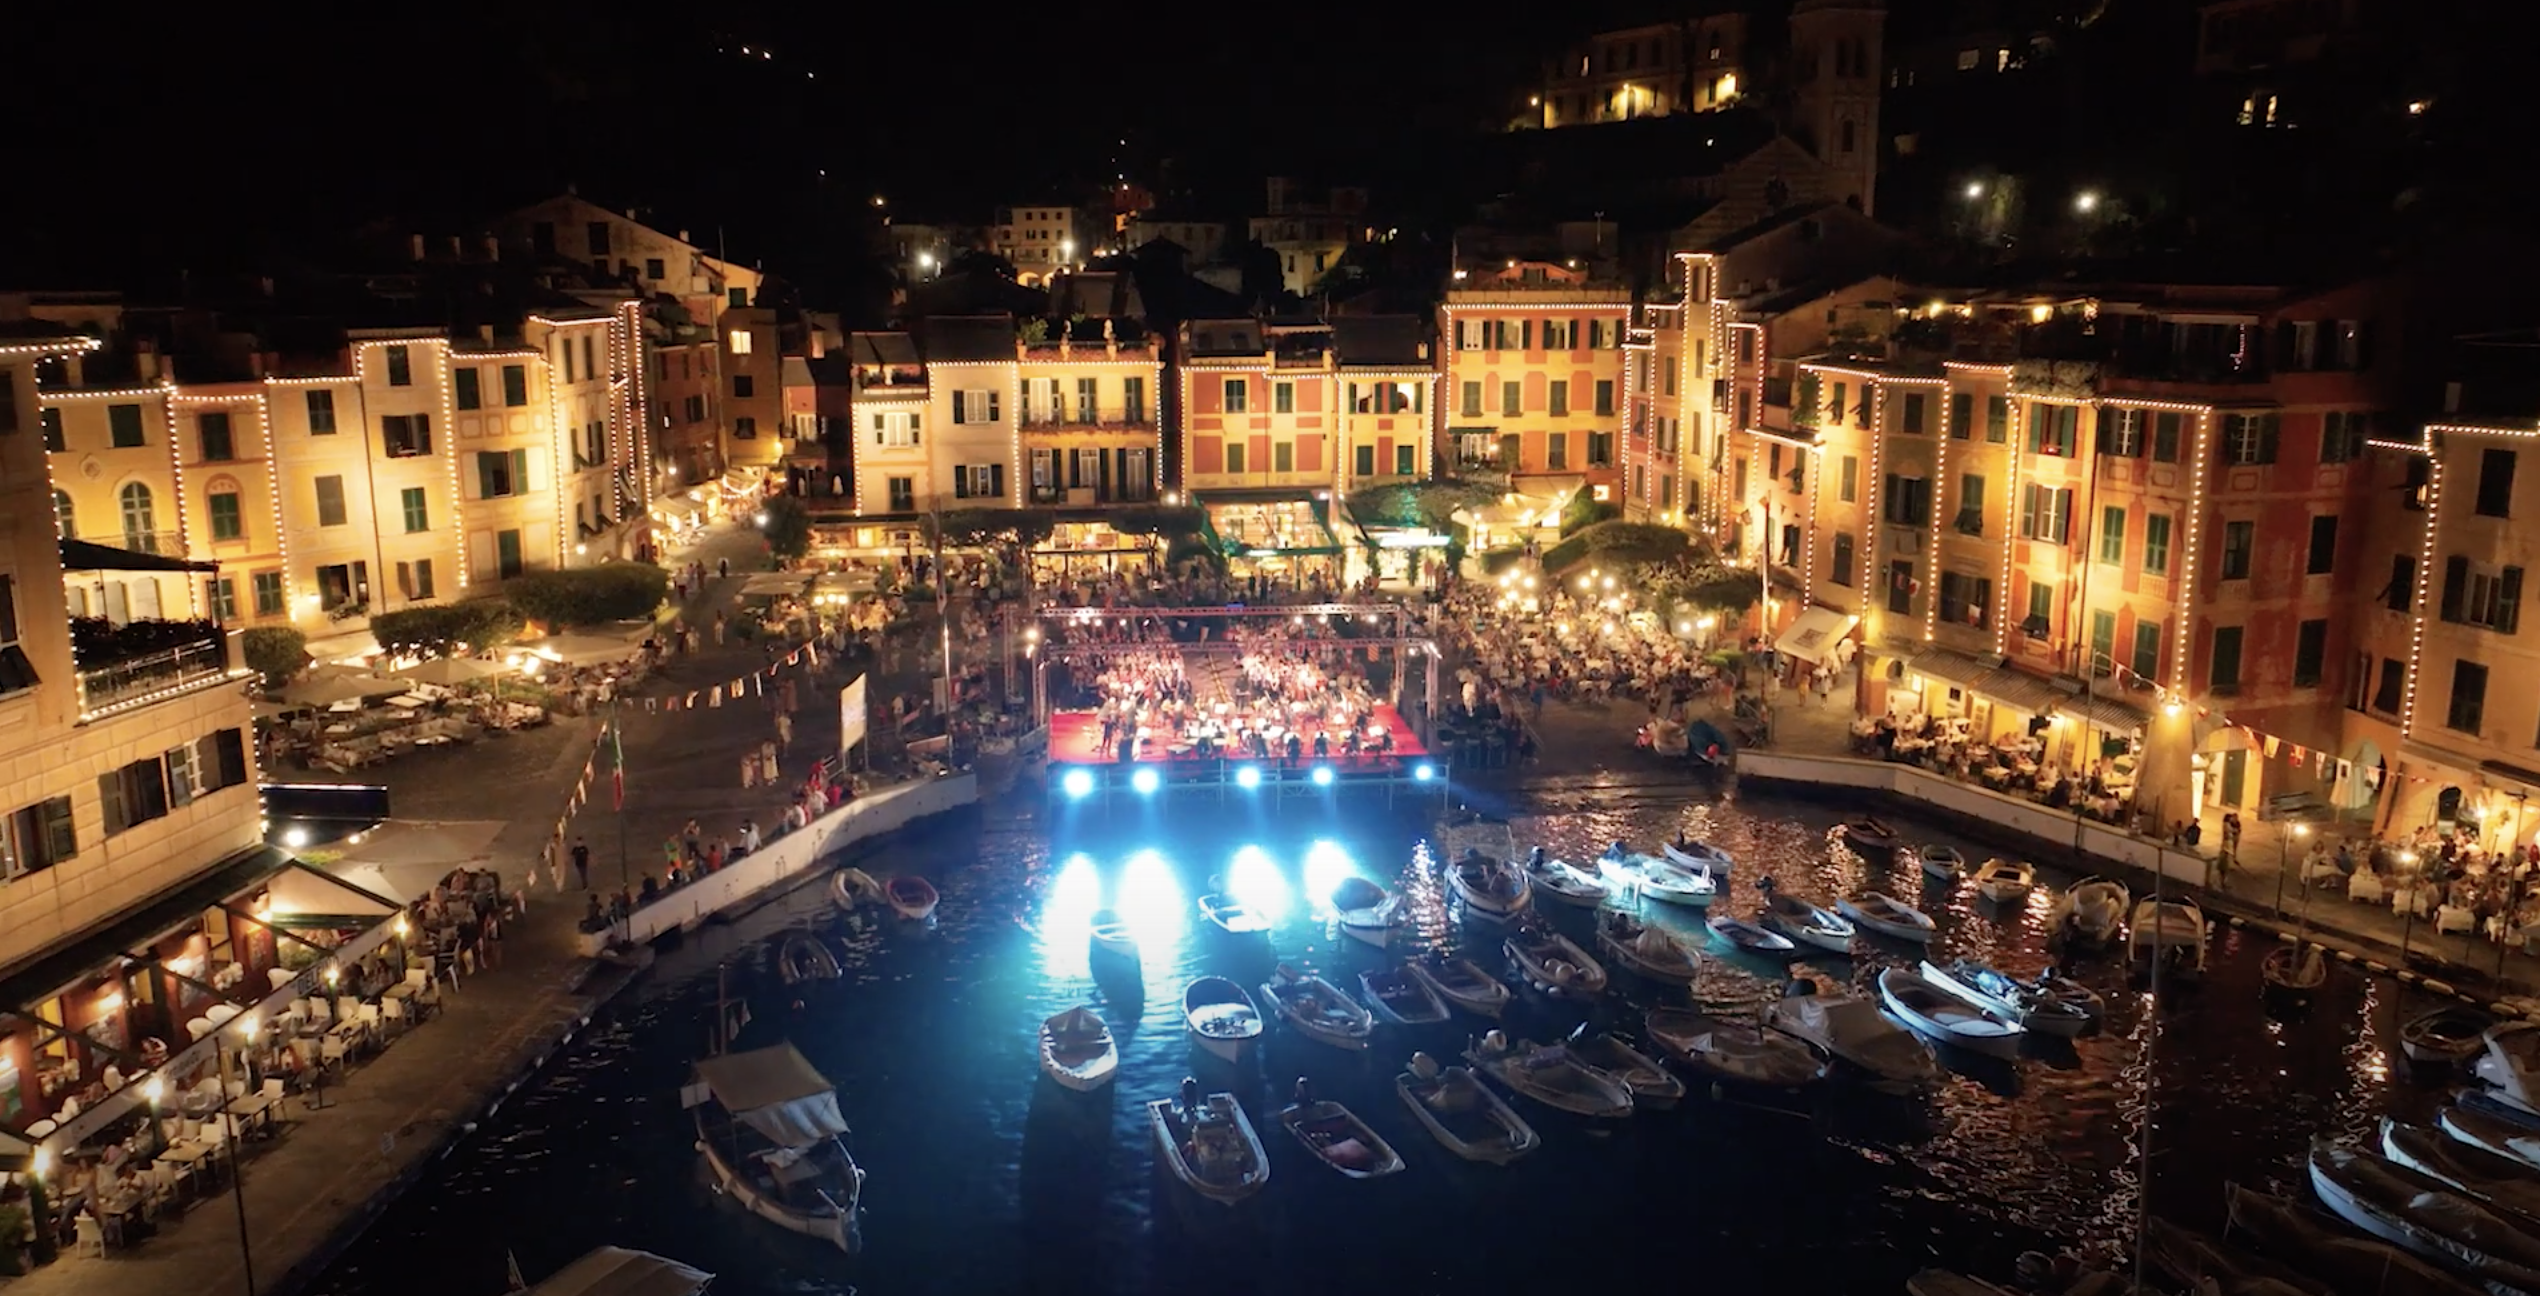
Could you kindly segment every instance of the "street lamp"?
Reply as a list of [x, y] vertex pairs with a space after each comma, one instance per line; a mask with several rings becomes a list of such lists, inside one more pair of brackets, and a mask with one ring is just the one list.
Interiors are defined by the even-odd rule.
[[2099, 205], [2100, 197], [2096, 191], [2084, 190], [2077, 195], [2074, 201], [2075, 209], [2082, 214], [2089, 214], [2095, 211]]
[[2274, 909], [2280, 919], [2282, 897], [2289, 858], [2289, 849], [2291, 840], [2308, 837], [2309, 827], [2307, 823], [2296, 822], [2291, 824], [2287, 832], [2279, 836], [2279, 872]]
[[1965, 186], [1964, 195], [1967, 200], [1972, 201], [1980, 199], [1986, 190], [1982, 181], [1969, 181]]

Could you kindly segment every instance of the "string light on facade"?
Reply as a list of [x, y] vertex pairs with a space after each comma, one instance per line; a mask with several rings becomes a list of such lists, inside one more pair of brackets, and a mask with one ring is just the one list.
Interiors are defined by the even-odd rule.
[[[1935, 640], [1941, 576], [1940, 510], [1935, 506], [1932, 517], [1933, 529], [1929, 549], [1927, 576], [1929, 597], [1925, 604], [1923, 639], [1927, 642]], [[1937, 452], [1932, 498], [1936, 501], [1950, 488], [1951, 480], [1947, 468], [1952, 434], [1952, 408], [1954, 404], [1945, 391], [1939, 402]], [[1962, 511], [1965, 507], [1963, 496], [1958, 502]]]
[[[1994, 653], [1998, 656], [2007, 653], [2010, 622], [2011, 573], [2014, 569], [2017, 524], [2013, 521], [2018, 512], [2020, 467], [2023, 461], [2025, 410], [2022, 401], [2010, 399], [2006, 388], [2008, 453], [2007, 459], [2006, 514], [2003, 535], [1999, 602], [1992, 610], [1994, 625]], [[2006, 366], [2002, 371], [2007, 378], [2008, 370]]]
[[2402, 706], [2400, 727], [2402, 738], [2413, 737], [2424, 641], [2429, 588], [2433, 583], [2434, 562], [2443, 498], [2444, 459], [2441, 455], [2428, 453], [2427, 499], [2412, 605], [2411, 639], [2407, 683]]
[[2176, 659], [2172, 672], [2173, 687], [2183, 696], [2191, 693], [2190, 660], [2194, 622], [2194, 603], [2208, 471], [2212, 456], [2213, 413], [2209, 408], [2198, 414], [2186, 541], [2177, 605], [2180, 622], [2175, 638]]

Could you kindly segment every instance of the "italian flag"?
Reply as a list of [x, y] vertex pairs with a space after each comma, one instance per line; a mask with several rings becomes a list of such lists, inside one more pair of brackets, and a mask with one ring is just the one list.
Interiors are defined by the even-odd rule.
[[611, 719], [610, 734], [613, 760], [612, 775], [613, 810], [622, 812], [625, 805], [625, 760], [623, 751], [621, 722]]

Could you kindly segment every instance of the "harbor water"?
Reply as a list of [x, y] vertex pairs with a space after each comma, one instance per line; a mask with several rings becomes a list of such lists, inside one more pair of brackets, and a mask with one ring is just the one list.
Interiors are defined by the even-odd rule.
[[[2219, 927], [2208, 977], [2152, 1001], [2109, 955], [2067, 965], [2108, 1000], [2102, 1029], [2006, 1063], [1959, 1059], [1937, 1095], [1907, 1101], [1826, 1085], [1798, 1099], [1720, 1092], [1698, 1082], [1685, 1105], [1595, 1130], [1517, 1099], [1545, 1146], [1507, 1168], [1454, 1159], [1405, 1111], [1392, 1083], [1416, 1047], [1452, 1063], [1478, 1022], [1408, 1032], [1384, 1026], [1365, 1055], [1304, 1041], [1274, 1023], [1259, 1063], [1241, 1073], [1193, 1054], [1180, 1013], [1184, 984], [1212, 972], [1256, 987], [1280, 961], [1348, 986], [1389, 956], [1337, 935], [1314, 901], [1351, 872], [1403, 889], [1414, 916], [1411, 950], [1454, 947], [1499, 970], [1502, 930], [1450, 914], [1427, 820], [1419, 815], [1164, 803], [1094, 822], [988, 815], [894, 842], [856, 862], [878, 876], [922, 872], [943, 890], [939, 920], [924, 928], [869, 909], [842, 918], [819, 887], [695, 935], [394, 1205], [314, 1286], [324, 1296], [500, 1291], [507, 1251], [533, 1280], [599, 1243], [651, 1248], [719, 1273], [722, 1294], [1070, 1292], [1400, 1293], [1719, 1282], [1796, 1293], [1894, 1292], [1914, 1269], [1943, 1265], [2002, 1280], [2022, 1250], [2073, 1251], [2127, 1266], [2139, 1206], [2218, 1233], [2227, 1180], [2302, 1196], [2300, 1161], [2313, 1137], [2366, 1135], [2385, 1113], [2425, 1120], [2443, 1091], [2413, 1083], [2397, 1046], [2396, 1023], [2434, 1001], [2341, 967], [2307, 1011], [2281, 1020], [2261, 1006], [2259, 962], [2272, 939]], [[2009, 909], [1829, 845], [1834, 808], [1685, 789], [1580, 789], [1517, 809], [1515, 839], [1582, 863], [1618, 838], [1648, 848], [1682, 830], [1737, 856], [1724, 910], [1752, 918], [1760, 876], [1816, 901], [1881, 889], [1926, 908], [1940, 925], [1932, 953], [2030, 974], [2047, 965], [2048, 887]], [[836, 1084], [866, 1182], [862, 1254], [846, 1256], [747, 1218], [705, 1183], [678, 1090], [708, 1040], [719, 985], [751, 1009], [743, 1046], [789, 1037]], [[1143, 1102], [1172, 1095], [1185, 1075], [1239, 1093], [1269, 1149], [1274, 1178], [1263, 1194], [1233, 1209], [1195, 1200], [1159, 1172]], [[1364, 1183], [1315, 1162], [1274, 1120], [1299, 1075], [1370, 1122], [1410, 1162], [1408, 1172]], [[1034, 1041], [1041, 1020], [1079, 1002], [1097, 1005], [1121, 1043], [1118, 1081], [1092, 1096], [1065, 1092], [1038, 1074]], [[1688, 997], [1614, 969], [1612, 994], [1583, 1010], [1522, 990], [1505, 1026], [1512, 1037], [1552, 1040], [1586, 1019], [1634, 1036], [1643, 1010]], [[1789, 968], [1722, 954], [1714, 941], [1692, 999], [1731, 1012], [1778, 994]], [[1265, 951], [1201, 925], [1193, 902], [1214, 880], [1284, 917]], [[797, 929], [828, 935], [848, 966], [844, 980], [797, 989], [776, 974], [774, 944]], [[1860, 988], [1921, 952], [1864, 938], [1852, 958], [1808, 957], [1797, 973]], [[1136, 975], [1088, 958], [1090, 917], [1117, 908], [1142, 950]], [[1588, 914], [1566, 911], [1558, 925], [1593, 951]], [[1698, 916], [1650, 907], [1652, 917], [1701, 938]], [[1908, 838], [1947, 840], [1898, 819]]]

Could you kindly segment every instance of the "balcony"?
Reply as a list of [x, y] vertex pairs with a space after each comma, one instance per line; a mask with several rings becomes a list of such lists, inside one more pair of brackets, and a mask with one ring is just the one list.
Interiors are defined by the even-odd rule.
[[159, 557], [180, 558], [186, 555], [187, 547], [180, 532], [172, 530], [122, 531], [81, 534], [75, 538], [86, 543]]
[[855, 385], [858, 390], [903, 390], [922, 393], [927, 387], [926, 373], [922, 366], [903, 366], [871, 367], [860, 367], [855, 374]]
[[1037, 411], [1026, 414], [1020, 421], [1021, 428], [1027, 431], [1096, 433], [1101, 432], [1154, 434], [1155, 428], [1146, 420], [1109, 412], [1099, 414], [1093, 419]]
[[72, 621], [72, 638], [85, 714], [131, 707], [153, 697], [228, 678], [232, 666], [228, 637], [214, 621], [146, 620], [116, 626], [101, 618], [83, 618]]

